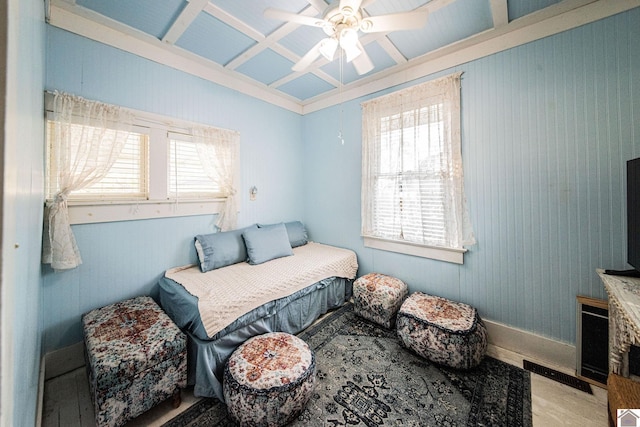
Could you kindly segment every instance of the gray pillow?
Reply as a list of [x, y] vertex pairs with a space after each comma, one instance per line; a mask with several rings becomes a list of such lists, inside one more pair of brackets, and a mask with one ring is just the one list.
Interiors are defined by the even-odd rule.
[[241, 229], [225, 232], [221, 232], [203, 235], [197, 235], [195, 238], [195, 245], [200, 263], [200, 270], [204, 272], [245, 261], [247, 260], [247, 251], [241, 234], [246, 230], [257, 229], [257, 225], [254, 225]]
[[[304, 245], [308, 243], [308, 236], [307, 231], [304, 225], [299, 221], [293, 221], [291, 222], [284, 223], [287, 232], [291, 247], [293, 248]], [[268, 225], [258, 224], [258, 228], [263, 228], [272, 226], [277, 224], [272, 224]]]
[[288, 236], [287, 231], [284, 224], [280, 223], [260, 228], [245, 230], [242, 235], [246, 246], [249, 263], [253, 265], [260, 264], [281, 257], [293, 255], [292, 248]]

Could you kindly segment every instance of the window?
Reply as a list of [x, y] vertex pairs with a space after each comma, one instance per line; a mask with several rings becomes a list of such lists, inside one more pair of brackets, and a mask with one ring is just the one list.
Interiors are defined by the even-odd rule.
[[[238, 163], [239, 136], [237, 132], [201, 126], [190, 126], [184, 133], [193, 136], [194, 141], [174, 139], [169, 143], [169, 127], [176, 127], [145, 113], [136, 115], [130, 110], [55, 91], [44, 96], [47, 107], [47, 200], [44, 218], [42, 262], [57, 270], [74, 269], [83, 262], [70, 224], [204, 214], [218, 214], [216, 225], [223, 231], [235, 228], [238, 209], [235, 195]], [[197, 198], [197, 204], [182, 203], [181, 196]], [[170, 191], [168, 184], [173, 184], [174, 192]]]
[[[126, 138], [119, 154], [114, 160], [110, 168], [105, 172], [104, 176], [94, 179], [86, 186], [70, 192], [68, 199], [72, 201], [85, 201], [142, 200], [146, 199], [148, 194], [148, 136], [142, 133], [130, 132]], [[54, 120], [47, 120], [47, 127], [49, 158], [49, 176], [47, 192], [48, 199], [53, 199], [61, 186], [59, 169], [62, 165], [53, 159], [59, 159], [60, 155], [56, 151], [61, 148], [54, 142], [53, 134], [57, 131]], [[102, 130], [96, 127], [77, 124], [70, 124], [68, 128], [71, 134], [71, 142], [70, 151], [77, 152], [80, 144], [88, 138], [92, 138], [86, 134], [95, 134], [103, 131], [108, 139], [114, 139], [116, 130], [110, 129]]]
[[169, 159], [168, 178], [169, 184], [168, 193], [170, 198], [175, 199], [186, 199], [213, 198], [222, 196], [219, 185], [208, 175], [202, 162], [195, 143], [191, 139], [191, 137], [186, 135], [180, 136], [174, 134], [170, 134], [169, 147]]
[[394, 93], [363, 103], [362, 234], [365, 240], [365, 246], [454, 262], [462, 263], [464, 246], [475, 242], [468, 220], [463, 189], [459, 111], [460, 73]]
[[[232, 221], [237, 211], [237, 201], [231, 201], [239, 174], [238, 169], [239, 134], [234, 131], [208, 127], [91, 101], [67, 94], [60, 94], [56, 102], [54, 94], [46, 93], [47, 113], [47, 177], [46, 184], [47, 204], [51, 204], [65, 187], [64, 198], [67, 202], [71, 224], [77, 224], [219, 213], [221, 217]], [[126, 112], [127, 126], [114, 119], [101, 120], [104, 111]], [[233, 159], [222, 166], [210, 160], [218, 154]], [[60, 113], [62, 100], [73, 105]], [[103, 165], [94, 170], [94, 163]], [[230, 151], [237, 155], [228, 156]], [[75, 184], [69, 186], [70, 179]]]

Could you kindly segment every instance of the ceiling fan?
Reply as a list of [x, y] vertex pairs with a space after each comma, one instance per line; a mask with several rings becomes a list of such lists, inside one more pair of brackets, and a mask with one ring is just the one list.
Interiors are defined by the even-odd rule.
[[365, 74], [372, 70], [374, 66], [359, 39], [359, 33], [390, 32], [401, 30], [416, 29], [424, 26], [428, 16], [427, 9], [419, 9], [408, 12], [371, 16], [364, 13], [363, 7], [372, 1], [364, 0], [337, 0], [327, 6], [321, 17], [316, 18], [292, 13], [286, 11], [270, 8], [264, 10], [264, 17], [292, 22], [322, 28], [327, 37], [321, 40], [315, 45], [291, 68], [295, 71], [303, 71], [321, 55], [329, 61], [333, 60], [338, 47], [344, 51], [347, 62], [352, 62], [358, 74]]

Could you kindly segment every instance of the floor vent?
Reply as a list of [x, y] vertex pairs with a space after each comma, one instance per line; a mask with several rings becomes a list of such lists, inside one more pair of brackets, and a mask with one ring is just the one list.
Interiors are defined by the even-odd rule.
[[523, 360], [523, 368], [531, 372], [548, 378], [590, 394], [593, 394], [590, 384], [578, 378], [541, 365], [531, 362], [527, 360]]

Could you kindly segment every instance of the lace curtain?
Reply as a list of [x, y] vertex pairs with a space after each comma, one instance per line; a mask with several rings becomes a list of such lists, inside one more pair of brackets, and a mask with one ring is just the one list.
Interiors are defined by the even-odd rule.
[[67, 199], [70, 193], [90, 185], [102, 179], [119, 156], [128, 137], [133, 119], [130, 113], [119, 107], [86, 100], [80, 97], [55, 91], [54, 96], [50, 132], [50, 167], [55, 169], [55, 196], [45, 209], [42, 262], [50, 265], [55, 270], [63, 270], [75, 268], [83, 262], [70, 225], [67, 204]]
[[[403, 241], [425, 245], [458, 248], [474, 244], [475, 240], [469, 219], [464, 190], [460, 130], [460, 82], [461, 72], [396, 92], [363, 103], [362, 232], [362, 236]], [[435, 218], [437, 225], [432, 225]]]
[[193, 128], [192, 133], [194, 142], [200, 159], [207, 176], [217, 184], [226, 198], [222, 211], [219, 213], [216, 225], [222, 231], [235, 229], [237, 225], [237, 213], [236, 182], [238, 164], [239, 138], [238, 132], [223, 129], [205, 128]]

